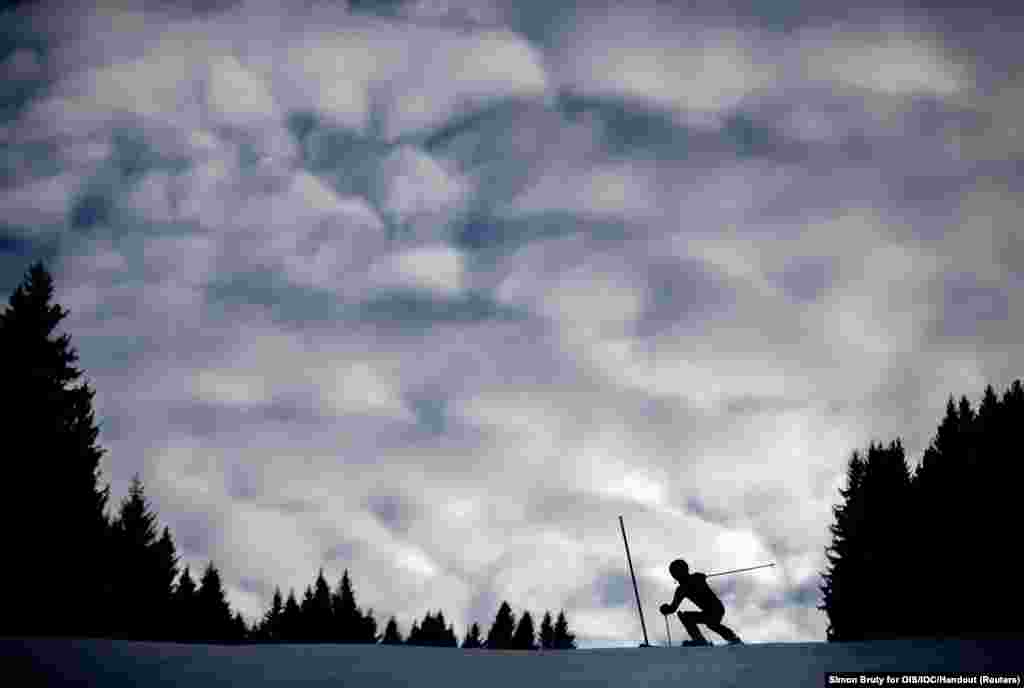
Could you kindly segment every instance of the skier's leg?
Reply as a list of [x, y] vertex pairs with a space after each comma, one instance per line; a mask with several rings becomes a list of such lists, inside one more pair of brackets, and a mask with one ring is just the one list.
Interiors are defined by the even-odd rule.
[[713, 611], [706, 613], [704, 622], [706, 626], [731, 644], [735, 644], [741, 642], [738, 636], [721, 622], [724, 616], [724, 606]]
[[677, 616], [689, 634], [692, 640], [698, 643], [705, 644], [708, 642], [701, 632], [697, 624], [705, 621], [703, 613], [698, 612], [688, 611], [686, 612], [677, 612]]
[[733, 631], [718, 620], [712, 623], [707, 624], [708, 628], [719, 635], [731, 644], [735, 644], [741, 642], [740, 638]]

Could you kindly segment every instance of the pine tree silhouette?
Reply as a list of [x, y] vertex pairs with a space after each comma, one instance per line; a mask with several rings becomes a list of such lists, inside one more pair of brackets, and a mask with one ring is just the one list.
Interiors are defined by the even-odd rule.
[[314, 585], [312, 604], [310, 612], [314, 638], [318, 642], [327, 642], [336, 640], [333, 636], [333, 614], [331, 592], [321, 569], [320, 569]]
[[474, 622], [468, 630], [462, 643], [461, 647], [465, 649], [480, 649], [483, 645], [480, 636], [480, 629], [478, 624]]
[[964, 584], [963, 571], [956, 565], [931, 566], [923, 575], [920, 564], [950, 551], [972, 562], [1006, 549], [1007, 536], [992, 524], [1016, 523], [1016, 489], [1020, 483], [1022, 462], [1008, 459], [1015, 447], [1013, 431], [1024, 417], [1024, 403], [1014, 416], [1009, 405], [1011, 399], [1024, 400], [1024, 392], [1018, 379], [1000, 401], [991, 385], [986, 386], [977, 412], [965, 396], [948, 398], [944, 416], [911, 477], [899, 440], [885, 448], [872, 444], [865, 458], [855, 452], [848, 469], [846, 489], [840, 491], [844, 501], [834, 509], [833, 540], [827, 552], [829, 567], [824, 576], [822, 608], [829, 616], [828, 640], [853, 640], [903, 636], [974, 637], [999, 634], [1020, 636], [1019, 623], [1024, 605], [1014, 597], [1000, 605], [979, 604], [975, 596], [960, 594]]
[[432, 645], [439, 647], [458, 647], [457, 639], [452, 626], [446, 624], [442, 610], [438, 610], [437, 614], [434, 618], [434, 628], [432, 634]]
[[[913, 544], [920, 556], [930, 557], [932, 553], [946, 550], [953, 544], [949, 541], [964, 530], [965, 520], [963, 487], [967, 484], [967, 469], [969, 461], [970, 427], [973, 416], [965, 397], [956, 405], [951, 395], [947, 402], [945, 415], [914, 474], [915, 509], [917, 518], [923, 526]], [[947, 636], [960, 634], [964, 623], [964, 610], [961, 599], [945, 594], [953, 580], [946, 567], [937, 567], [931, 574], [919, 580], [912, 605], [918, 617], [918, 630], [926, 635]], [[945, 600], [941, 606], [934, 603], [939, 599]], [[958, 545], [961, 549], [967, 544], [961, 541]]]
[[361, 629], [361, 615], [357, 605], [348, 570], [345, 569], [332, 598], [333, 620], [335, 630], [335, 636], [341, 643], [354, 643], [360, 641]]
[[223, 589], [219, 572], [211, 560], [205, 570], [201, 579], [197, 599], [197, 615], [200, 621], [200, 635], [206, 642], [219, 643], [229, 642], [232, 638], [232, 614]]
[[863, 592], [858, 586], [858, 578], [865, 576], [864, 563], [860, 555], [862, 532], [860, 527], [864, 520], [866, 508], [863, 489], [866, 463], [858, 450], [854, 450], [848, 463], [846, 487], [839, 490], [844, 501], [833, 508], [834, 522], [830, 527], [833, 539], [825, 554], [828, 564], [827, 570], [823, 575], [823, 602], [819, 608], [825, 611], [830, 622], [826, 632], [828, 641], [861, 639], [857, 634], [859, 607], [862, 603]]
[[284, 607], [281, 619], [281, 640], [285, 642], [299, 642], [301, 631], [301, 611], [295, 595], [294, 589], [290, 589], [289, 595]]
[[249, 630], [240, 612], [236, 612], [232, 620], [231, 627], [230, 641], [237, 644], [242, 644], [249, 640]]
[[559, 650], [567, 650], [576, 648], [575, 641], [575, 634], [570, 632], [564, 609], [559, 614], [556, 621], [554, 629], [554, 649]]
[[382, 644], [387, 645], [400, 645], [404, 643], [403, 639], [399, 631], [396, 619], [392, 616], [389, 620], [386, 626], [384, 635], [382, 640]]
[[545, 611], [540, 627], [539, 636], [541, 648], [547, 650], [554, 649], [554, 630], [552, 617], [550, 611]]
[[880, 444], [869, 447], [864, 483], [865, 501], [868, 507], [864, 525], [864, 553], [867, 577], [860, 583], [871, 591], [861, 612], [864, 634], [872, 639], [902, 637], [908, 633], [914, 620], [906, 606], [908, 591], [892, 584], [892, 571], [910, 570], [911, 560], [907, 553], [907, 546], [910, 539], [910, 503], [911, 477], [901, 442], [898, 438], [886, 448]]
[[533, 650], [537, 649], [535, 642], [535, 631], [532, 617], [528, 610], [524, 612], [522, 616], [512, 638], [512, 645], [514, 649], [523, 650]]
[[488, 632], [486, 643], [486, 649], [512, 649], [512, 642], [515, 625], [515, 618], [507, 602], [503, 601], [499, 608], [494, 621]]
[[284, 605], [280, 587], [278, 585], [275, 590], [271, 605], [264, 617], [261, 629], [263, 638], [269, 642], [278, 642], [282, 640], [282, 618], [284, 609]]
[[409, 635], [406, 640], [406, 645], [417, 646], [422, 644], [420, 628], [417, 620], [414, 620], [410, 630]]
[[[7, 525], [21, 523], [26, 513], [34, 514], [32, 528], [9, 527], [5, 548], [32, 566], [4, 566], [0, 584], [5, 591], [66, 589], [68, 566], [73, 562], [109, 560], [106, 509], [110, 486], [99, 486], [99, 462], [105, 451], [96, 444], [98, 432], [92, 408], [94, 393], [88, 382], [76, 385], [83, 373], [73, 365], [79, 360], [69, 334], [53, 336], [58, 325], [69, 313], [53, 301], [53, 280], [40, 261], [31, 266], [0, 316], [0, 352], [5, 388], [16, 395], [16, 402], [5, 405], [6, 446], [19, 449], [6, 464], [7, 494], [2, 503], [0, 517]], [[76, 595], [11, 595], [0, 618], [0, 631], [20, 635], [101, 635], [109, 630], [104, 628], [113, 589], [104, 566], [89, 566], [76, 570]], [[32, 487], [45, 486], [48, 501], [60, 508], [39, 510]]]
[[441, 646], [444, 639], [445, 630], [444, 625], [443, 614], [439, 613], [439, 617], [435, 617], [431, 612], [427, 612], [419, 624], [414, 624], [414, 632], [410, 633], [410, 642], [407, 644], [423, 646]]
[[178, 558], [175, 546], [169, 530], [166, 526], [160, 538], [152, 547], [152, 551], [154, 574], [154, 607], [152, 613], [156, 624], [154, 638], [167, 640], [173, 637], [175, 630], [175, 619], [173, 603], [174, 587], [175, 580], [178, 576]]
[[110, 613], [117, 623], [117, 637], [141, 640], [151, 640], [156, 638], [156, 624], [167, 621], [154, 618], [154, 613], [163, 606], [162, 595], [170, 591], [161, 590], [163, 571], [159, 570], [156, 554], [157, 544], [156, 516], [150, 509], [140, 477], [136, 474], [132, 480], [128, 495], [121, 503], [119, 513], [112, 526], [119, 573], [115, 577], [115, 599]]
[[381, 636], [377, 634], [378, 624], [374, 617], [372, 607], [366, 613], [361, 615], [360, 626], [360, 632], [358, 638], [358, 642], [366, 644], [376, 644], [381, 640]]
[[356, 605], [356, 598], [351, 580], [347, 568], [343, 574], [331, 598], [332, 620], [332, 631], [331, 636], [336, 642], [347, 643], [376, 643], [382, 639], [377, 633], [378, 625], [371, 608], [365, 613]]
[[314, 601], [312, 587], [308, 585], [306, 586], [300, 606], [301, 631], [300, 636], [301, 641], [307, 643], [315, 640], [315, 628]]
[[191, 576], [189, 568], [187, 565], [180, 576], [173, 595], [173, 617], [174, 639], [183, 642], [188, 642], [198, 640], [197, 592], [195, 583]]

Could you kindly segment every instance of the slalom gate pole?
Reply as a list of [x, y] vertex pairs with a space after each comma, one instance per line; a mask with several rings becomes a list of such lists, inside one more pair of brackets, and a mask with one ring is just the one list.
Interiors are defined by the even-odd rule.
[[708, 578], [753, 570], [763, 568], [772, 567], [776, 564], [773, 563], [744, 568], [721, 572], [710, 574], [706, 574]]
[[626, 552], [634, 589], [644, 637], [644, 643], [639, 647], [650, 647], [644, 619], [634, 571], [632, 563], [625, 530], [623, 518], [620, 514], [619, 519], [624, 541]]
[[666, 628], [667, 639], [668, 647], [672, 647], [671, 642], [670, 628], [668, 620], [668, 615], [664, 615], [664, 617]]

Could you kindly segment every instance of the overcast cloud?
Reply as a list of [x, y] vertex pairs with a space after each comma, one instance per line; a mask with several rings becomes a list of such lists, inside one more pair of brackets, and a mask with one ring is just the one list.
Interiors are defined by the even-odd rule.
[[28, 3], [0, 19], [0, 285], [8, 295], [35, 258], [47, 260], [83, 367], [95, 388], [104, 474], [119, 501], [136, 471], [194, 571], [212, 559], [222, 571], [231, 603], [250, 619], [264, 612], [276, 584], [301, 592], [322, 566], [332, 584], [349, 567], [360, 605], [399, 619], [403, 632], [428, 610], [442, 608], [461, 637], [470, 622], [489, 625], [502, 599], [536, 614], [564, 608], [584, 645], [641, 638], [616, 516], [624, 514], [648, 620], [672, 593], [666, 564], [678, 555], [705, 572], [775, 561], [776, 568], [716, 581], [734, 629], [751, 641], [823, 639], [827, 618], [816, 607], [831, 514], [851, 450], [899, 437], [916, 463], [952, 394], [979, 395], [1022, 376], [1024, 112], [1018, 21], [1010, 5], [956, 12], [937, 6], [762, 1], [653, 3], [357, 2], [140, 2]]

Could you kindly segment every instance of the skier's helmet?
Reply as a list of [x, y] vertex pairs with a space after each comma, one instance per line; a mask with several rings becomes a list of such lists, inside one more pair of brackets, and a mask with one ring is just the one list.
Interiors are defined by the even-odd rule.
[[677, 559], [672, 561], [669, 567], [670, 574], [677, 580], [681, 580], [687, 576], [689, 572], [688, 564], [683, 559]]

